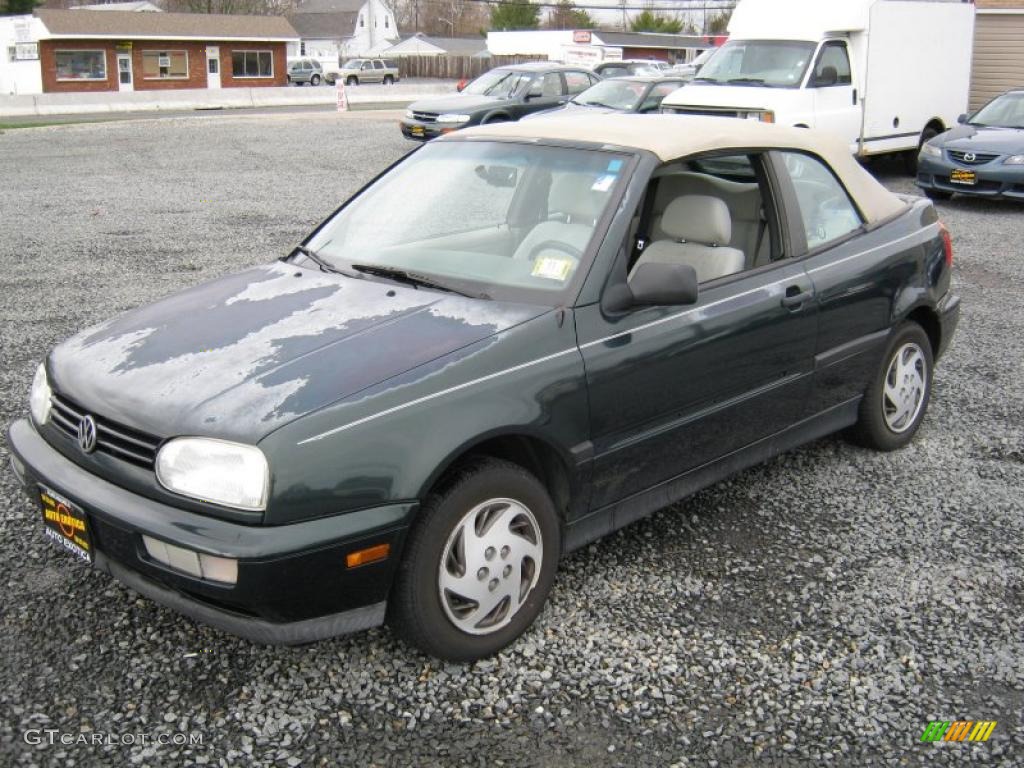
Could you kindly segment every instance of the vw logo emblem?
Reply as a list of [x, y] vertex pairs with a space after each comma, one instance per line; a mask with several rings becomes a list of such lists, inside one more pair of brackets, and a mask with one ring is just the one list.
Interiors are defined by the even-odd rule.
[[95, 449], [97, 441], [97, 429], [96, 424], [92, 416], [87, 414], [83, 417], [79, 423], [77, 433], [77, 438], [80, 449], [85, 453], [90, 453]]
[[970, 162], [974, 162], [976, 159], [976, 154], [972, 152], [966, 152], [963, 157], [965, 161]]

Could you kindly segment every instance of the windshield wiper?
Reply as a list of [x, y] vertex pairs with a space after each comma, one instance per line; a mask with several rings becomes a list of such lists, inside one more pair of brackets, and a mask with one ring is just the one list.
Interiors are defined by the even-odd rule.
[[703, 77], [695, 77], [689, 82], [707, 82], [716, 83], [720, 82], [717, 78]]
[[340, 274], [354, 278], [359, 277], [359, 275], [342, 269], [327, 261], [315, 250], [303, 245], [297, 245], [294, 249], [305, 256], [316, 264], [322, 271]]
[[759, 85], [767, 87], [772, 87], [770, 84], [766, 83], [764, 79], [747, 77], [741, 77], [737, 78], [732, 78], [726, 81], [728, 84], [748, 84]]
[[361, 264], [351, 264], [352, 269], [365, 274], [391, 279], [415, 286], [421, 286], [452, 293], [475, 299], [490, 299], [489, 295], [485, 293], [474, 293], [453, 286], [430, 276], [393, 267]]
[[593, 101], [589, 101], [585, 102], [575, 102], [583, 106], [603, 108], [615, 110], [616, 108], [611, 105], [606, 104], [601, 102]]

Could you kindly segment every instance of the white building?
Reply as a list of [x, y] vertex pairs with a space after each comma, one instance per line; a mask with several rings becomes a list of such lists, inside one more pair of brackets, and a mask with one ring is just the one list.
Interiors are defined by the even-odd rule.
[[335, 65], [344, 57], [375, 55], [390, 47], [400, 39], [393, 12], [383, 0], [303, 0], [287, 18], [300, 36], [300, 42], [288, 46], [288, 57], [307, 56]]
[[38, 41], [46, 30], [40, 19], [31, 15], [0, 17], [0, 95], [14, 95], [37, 94], [42, 92], [42, 82], [39, 55]]

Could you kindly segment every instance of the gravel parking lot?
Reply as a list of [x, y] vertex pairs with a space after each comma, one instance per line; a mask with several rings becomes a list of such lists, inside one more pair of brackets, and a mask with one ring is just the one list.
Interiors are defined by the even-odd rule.
[[[43, 540], [38, 512], [17, 487], [0, 443], [0, 549], [4, 562], [0, 638], [0, 765], [429, 765], [550, 766], [947, 765], [1024, 763], [1024, 213], [1021, 206], [955, 199], [939, 208], [954, 237], [956, 288], [964, 298], [959, 335], [938, 370], [930, 411], [915, 443], [897, 454], [875, 454], [831, 437], [753, 469], [564, 559], [549, 605], [526, 637], [498, 658], [464, 667], [426, 659], [379, 630], [296, 649], [262, 648], [194, 624], [76, 563]], [[278, 257], [358, 186], [409, 149], [392, 120], [306, 114], [257, 118], [175, 119], [9, 131], [0, 135], [0, 159], [5, 187], [0, 220], [0, 423], [22, 416], [33, 371], [48, 348], [84, 326], [213, 276]], [[920, 743], [928, 720], [998, 720], [988, 743]], [[914, 191], [894, 163], [873, 168], [895, 191]], [[202, 745], [157, 744], [158, 734], [197, 734]]]

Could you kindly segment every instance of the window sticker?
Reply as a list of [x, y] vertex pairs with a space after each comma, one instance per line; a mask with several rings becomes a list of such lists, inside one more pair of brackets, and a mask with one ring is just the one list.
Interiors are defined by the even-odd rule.
[[591, 188], [591, 191], [602, 192], [608, 191], [614, 183], [616, 179], [615, 175], [608, 174], [600, 177], [595, 181]]
[[610, 173], [616, 173], [621, 170], [624, 161], [617, 159], [610, 161], [606, 170]]
[[535, 260], [531, 273], [532, 276], [556, 280], [563, 282], [566, 280], [572, 270], [574, 263], [572, 259], [549, 257], [540, 257]]

